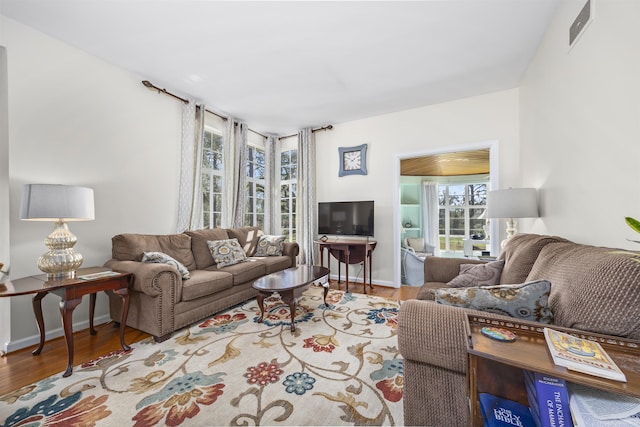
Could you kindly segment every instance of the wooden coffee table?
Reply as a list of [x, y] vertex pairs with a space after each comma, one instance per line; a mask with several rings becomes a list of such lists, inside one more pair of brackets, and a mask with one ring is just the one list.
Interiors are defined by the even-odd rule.
[[301, 265], [278, 272], [273, 273], [256, 280], [251, 286], [258, 291], [257, 301], [261, 311], [261, 314], [258, 322], [262, 322], [265, 310], [264, 305], [264, 298], [276, 292], [280, 295], [282, 301], [289, 305], [290, 309], [291, 323], [291, 332], [295, 332], [295, 314], [297, 304], [303, 292], [311, 285], [320, 285], [324, 287], [324, 294], [323, 299], [326, 306], [326, 298], [329, 288], [329, 282], [328, 278], [329, 272], [328, 268], [316, 266]]

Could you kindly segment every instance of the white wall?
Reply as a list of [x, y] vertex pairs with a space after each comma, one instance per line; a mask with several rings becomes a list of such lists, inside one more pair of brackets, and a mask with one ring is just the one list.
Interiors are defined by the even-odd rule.
[[640, 13], [640, 0], [594, 0], [594, 19], [570, 50], [568, 44], [568, 29], [583, 1], [563, 0], [536, 56], [521, 84], [521, 174], [524, 185], [539, 187], [542, 218], [536, 221], [532, 231], [560, 235], [576, 242], [638, 250], [638, 246], [624, 239], [638, 237], [624, 222], [624, 216], [640, 217], [640, 92], [640, 26], [636, 23]]
[[[9, 235], [10, 231], [9, 220], [10, 209], [9, 208], [9, 172], [8, 168], [9, 164], [8, 137], [8, 114], [7, 91], [7, 67], [6, 48], [0, 45], [0, 263], [10, 266], [10, 258]], [[10, 301], [5, 298], [0, 298], [0, 325], [6, 325], [10, 324], [10, 320], [11, 310]], [[0, 329], [0, 354], [6, 350], [6, 344], [10, 338], [10, 331], [4, 327]]]
[[[125, 232], [150, 233], [175, 233], [180, 156], [181, 103], [171, 98], [148, 90], [139, 82], [145, 77], [131, 74], [0, 15], [0, 45], [6, 46], [8, 63], [9, 157], [10, 229], [11, 276], [15, 278], [40, 273], [36, 265], [37, 258], [46, 251], [43, 241], [53, 228], [53, 223], [19, 221], [18, 217], [22, 186], [27, 183], [54, 183], [89, 186], [95, 190], [96, 221], [70, 223], [70, 230], [79, 238], [76, 248], [84, 257], [84, 266], [101, 265], [111, 257], [111, 236]], [[12, 301], [11, 340], [15, 342], [37, 334], [30, 297], [13, 297]], [[57, 296], [48, 296], [43, 301], [47, 331], [61, 327]], [[88, 298], [74, 312], [74, 322], [79, 323], [88, 318]], [[99, 295], [96, 318], [107, 315], [106, 295]], [[7, 190], [7, 181], [0, 178], [0, 194]]]
[[[500, 187], [519, 186], [518, 162], [519, 154], [519, 91], [515, 89], [485, 95], [334, 125], [333, 131], [316, 133], [317, 169], [317, 201], [374, 200], [376, 205], [375, 220], [375, 238], [379, 242], [373, 253], [373, 279], [375, 283], [395, 285], [394, 271], [395, 229], [400, 227], [393, 220], [394, 206], [398, 203], [397, 194], [398, 179], [394, 175], [399, 156], [420, 155], [426, 152], [451, 147], [460, 147], [483, 142], [497, 140], [499, 144], [500, 174]], [[339, 177], [338, 147], [356, 146], [367, 142], [367, 162], [368, 176], [358, 175]], [[332, 273], [337, 272], [337, 264], [331, 264]], [[355, 274], [353, 265], [349, 276]]]

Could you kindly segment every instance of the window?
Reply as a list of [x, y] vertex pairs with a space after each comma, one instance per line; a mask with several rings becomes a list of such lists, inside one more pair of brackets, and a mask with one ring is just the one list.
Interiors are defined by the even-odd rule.
[[487, 184], [483, 183], [439, 184], [439, 224], [440, 248], [442, 251], [463, 252], [463, 240], [474, 234], [482, 235], [485, 220], [479, 218], [486, 207]]
[[249, 145], [248, 149], [246, 169], [247, 181], [246, 187], [247, 193], [247, 197], [244, 226], [255, 226], [264, 229], [265, 203], [265, 150]]
[[203, 221], [204, 228], [213, 228], [221, 226], [222, 216], [223, 176], [224, 171], [223, 158], [223, 136], [220, 130], [205, 126], [201, 177], [202, 181]]
[[280, 165], [280, 202], [281, 232], [288, 241], [296, 242], [296, 209], [298, 164], [297, 157], [298, 149], [292, 149], [281, 152]]

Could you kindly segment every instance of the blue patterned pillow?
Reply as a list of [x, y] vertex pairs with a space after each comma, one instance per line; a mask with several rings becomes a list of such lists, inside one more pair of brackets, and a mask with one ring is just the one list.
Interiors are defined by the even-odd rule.
[[236, 238], [232, 239], [217, 240], [211, 241], [206, 241], [214, 261], [217, 263], [218, 268], [237, 264], [246, 261], [246, 254]]
[[551, 283], [545, 279], [522, 284], [485, 286], [462, 288], [441, 288], [435, 290], [435, 299], [437, 303], [488, 312], [543, 323], [553, 323], [553, 314], [548, 305]]
[[285, 236], [279, 236], [263, 235], [260, 236], [254, 256], [258, 257], [275, 256], [282, 256], [283, 251]]
[[177, 268], [183, 279], [189, 279], [190, 275], [188, 269], [181, 263], [170, 256], [164, 253], [160, 252], [144, 252], [143, 256], [141, 261], [145, 263], [161, 263], [171, 265]]

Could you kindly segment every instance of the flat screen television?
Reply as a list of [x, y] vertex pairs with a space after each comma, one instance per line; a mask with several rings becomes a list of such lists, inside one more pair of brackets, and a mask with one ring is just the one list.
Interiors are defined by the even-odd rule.
[[345, 202], [318, 202], [318, 235], [343, 235], [374, 236], [374, 201], [349, 201]]

